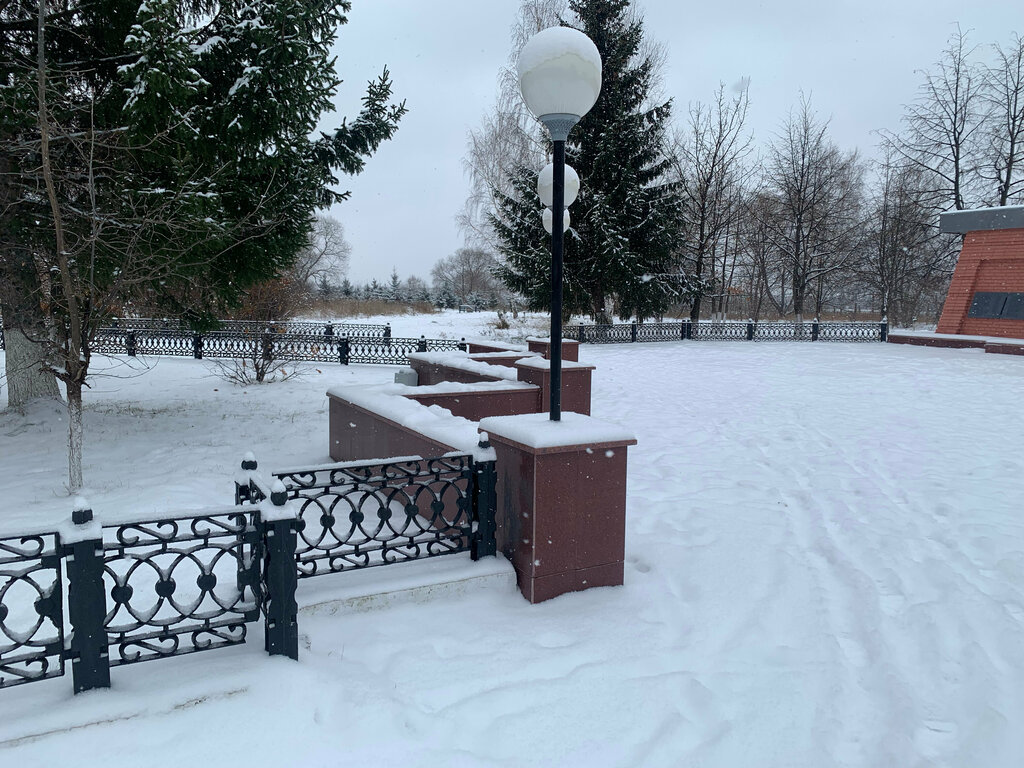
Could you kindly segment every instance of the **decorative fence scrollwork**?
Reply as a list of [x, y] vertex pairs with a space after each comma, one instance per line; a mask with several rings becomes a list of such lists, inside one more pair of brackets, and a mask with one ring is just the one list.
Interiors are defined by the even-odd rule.
[[75, 508], [71, 526], [59, 532], [0, 538], [0, 689], [63, 675], [70, 660], [75, 692], [110, 686], [110, 668], [245, 643], [248, 624], [263, 617], [265, 648], [271, 654], [298, 658], [298, 616], [295, 590], [300, 578], [470, 550], [473, 559], [495, 554], [495, 462], [477, 461], [467, 454], [435, 459], [321, 467], [278, 473], [270, 484], [263, 481], [251, 456], [242, 463], [243, 478], [236, 480], [236, 506], [138, 522], [99, 526], [89, 509]]
[[62, 675], [64, 671], [64, 628], [61, 559], [56, 533], [42, 534], [0, 539], [0, 689], [20, 684]]
[[255, 621], [259, 614], [259, 535], [251, 516], [236, 507], [229, 512], [128, 524], [104, 529], [104, 581], [109, 602], [104, 623], [111, 647], [117, 650], [109, 659], [112, 666], [189, 653], [244, 642], [247, 622]]
[[348, 363], [408, 364], [408, 353], [419, 352], [467, 351], [468, 347], [464, 340], [397, 338], [378, 341], [363, 339], [350, 339]]
[[746, 324], [719, 322], [692, 323], [692, 334], [690, 338], [694, 340], [747, 340]]
[[475, 492], [476, 467], [471, 456], [450, 457], [384, 464], [277, 473], [290, 498], [301, 504], [296, 561], [300, 578], [466, 551], [471, 548], [475, 527], [473, 503]]
[[826, 322], [808, 321], [800, 323], [781, 321], [777, 322], [685, 321], [671, 323], [643, 323], [566, 326], [565, 338], [577, 340], [581, 343], [627, 343], [690, 340], [701, 341], [806, 341], [883, 342], [887, 340], [888, 322]]
[[[125, 354], [131, 356], [169, 356], [220, 359], [261, 359], [281, 362], [352, 363], [407, 365], [409, 352], [468, 351], [466, 340], [413, 338], [392, 338], [390, 325], [361, 325], [338, 323], [303, 323], [293, 322], [267, 323], [223, 321], [219, 330], [200, 332], [191, 331], [181, 321], [129, 318], [100, 329], [91, 343], [91, 351], [102, 354]], [[0, 349], [3, 349], [2, 325], [0, 325]]]

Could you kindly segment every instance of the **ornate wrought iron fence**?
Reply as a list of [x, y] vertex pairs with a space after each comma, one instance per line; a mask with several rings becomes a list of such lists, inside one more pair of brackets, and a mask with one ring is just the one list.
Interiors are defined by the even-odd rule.
[[64, 674], [64, 648], [63, 585], [60, 548], [56, 533], [39, 534], [0, 539], [0, 689]]
[[695, 340], [721, 341], [728, 340], [747, 340], [747, 330], [745, 324], [741, 324], [722, 322], [692, 323], [692, 329], [688, 338]]
[[481, 516], [493, 519], [493, 509], [480, 510], [475, 503], [478, 468], [469, 455], [366, 466], [274, 474], [285, 484], [289, 497], [301, 503], [299, 541], [296, 556], [300, 578], [313, 576], [319, 573], [370, 567], [476, 549], [473, 539]]
[[[471, 455], [453, 455], [440, 458], [357, 465], [349, 463], [273, 473], [287, 499], [299, 504], [295, 557], [298, 579], [467, 551], [473, 559], [496, 553], [495, 532], [495, 462], [476, 462]], [[238, 502], [266, 499], [266, 486], [250, 475], [249, 485], [238, 485]], [[255, 469], [253, 460], [246, 469]]]
[[109, 662], [113, 666], [190, 653], [245, 642], [247, 622], [258, 620], [260, 537], [252, 515], [237, 507], [228, 511], [126, 524], [103, 529], [103, 566], [105, 590], [111, 601], [103, 623], [111, 648], [117, 647]]
[[[190, 515], [102, 527], [93, 521], [91, 509], [75, 509], [72, 526], [63, 531], [0, 539], [0, 688], [62, 675], [70, 659], [75, 693], [110, 685], [110, 667], [239, 644], [246, 640], [246, 624], [259, 619], [261, 604], [294, 605], [294, 590], [287, 594], [287, 578], [295, 579], [294, 559], [286, 559], [284, 579], [268, 571], [263, 552], [272, 546], [266, 528], [296, 523], [279, 512], [272, 523], [263, 523], [268, 507], [235, 507]], [[265, 636], [273, 638], [289, 628], [266, 620]], [[267, 650], [297, 657], [297, 644]], [[275, 499], [270, 505], [285, 505], [284, 499]]]
[[92, 344], [92, 351], [103, 354], [126, 354], [130, 356], [167, 356], [230, 359], [251, 359], [258, 357], [280, 361], [326, 362], [406, 365], [408, 352], [469, 350], [466, 340], [413, 338], [392, 338], [388, 326], [385, 335], [379, 337], [368, 335], [348, 336], [335, 333], [336, 326], [317, 326], [322, 332], [271, 331], [265, 326], [253, 324], [245, 329], [209, 331], [200, 333], [181, 328], [101, 328]]
[[[334, 336], [346, 335], [352, 338], [383, 338], [390, 334], [390, 324], [363, 324], [328, 321], [318, 322], [283, 320], [279, 321], [249, 321], [223, 320], [218, 322], [216, 330], [228, 333], [245, 333], [256, 335], [268, 330], [277, 333], [322, 334], [330, 327]], [[154, 331], [177, 330], [192, 333], [187, 323], [176, 319], [137, 318], [113, 318], [109, 327], [114, 329]]]
[[393, 338], [383, 341], [373, 341], [365, 339], [349, 339], [349, 356], [347, 362], [352, 363], [408, 364], [407, 354], [416, 352], [469, 351], [465, 340], [427, 339], [426, 338]]
[[677, 323], [639, 323], [600, 325], [578, 325], [565, 327], [565, 337], [584, 343], [626, 343], [689, 340], [703, 340], [724, 341], [736, 340], [759, 341], [887, 341], [888, 323], [884, 320], [880, 322], [825, 322], [813, 321], [800, 323], [790, 322], [692, 322], [685, 320]]
[[654, 342], [679, 340], [680, 336], [679, 324], [669, 323], [646, 323], [637, 327], [637, 342]]
[[298, 658], [296, 586], [299, 578], [468, 551], [473, 559], [495, 554], [496, 473], [493, 461], [475, 461], [471, 455], [453, 455], [435, 459], [334, 465], [275, 473], [273, 483], [263, 481], [251, 456], [242, 462], [243, 475], [236, 480], [236, 506], [101, 527], [88, 509], [74, 509], [71, 526], [55, 531], [0, 539], [0, 689], [63, 675], [70, 659], [75, 693], [110, 685], [110, 668], [245, 643], [248, 624], [263, 616], [265, 647], [269, 653]]

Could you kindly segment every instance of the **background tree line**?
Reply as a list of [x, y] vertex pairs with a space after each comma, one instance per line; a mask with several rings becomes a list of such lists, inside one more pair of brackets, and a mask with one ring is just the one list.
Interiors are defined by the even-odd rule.
[[757, 142], [749, 127], [750, 81], [719, 87], [708, 101], [693, 102], [679, 119], [657, 80], [665, 50], [644, 38], [643, 19], [630, 0], [525, 0], [513, 32], [509, 66], [502, 72], [497, 107], [471, 135], [466, 160], [473, 186], [459, 221], [468, 241], [499, 255], [498, 277], [537, 310], [547, 307], [548, 243], [535, 190], [536, 172], [549, 160], [550, 146], [538, 123], [522, 106], [515, 71], [517, 53], [534, 32], [560, 22], [580, 28], [596, 42], [604, 63], [604, 86], [597, 106], [570, 135], [567, 160], [580, 174], [583, 186], [566, 245], [566, 310], [598, 319], [665, 316], [764, 318], [845, 315], [887, 317], [895, 324], [936, 321], [961, 240], [938, 232], [938, 214], [946, 210], [1024, 203], [1024, 41], [1014, 33], [1005, 44], [976, 46], [957, 28], [936, 63], [923, 73], [920, 91], [906, 109], [900, 131], [881, 131], [874, 156], [838, 146], [830, 134], [828, 119], [816, 113], [810, 96], [803, 95], [774, 134]]
[[409, 304], [428, 304], [440, 309], [452, 309], [464, 307], [476, 311], [515, 307], [514, 299], [495, 276], [497, 263], [493, 254], [483, 248], [465, 247], [438, 261], [431, 270], [431, 284], [417, 276], [409, 276], [403, 280], [394, 268], [386, 281], [374, 279], [367, 283], [354, 284], [346, 278], [338, 282], [337, 276], [321, 275], [314, 286], [310, 285], [316, 298], [329, 302], [338, 299]]

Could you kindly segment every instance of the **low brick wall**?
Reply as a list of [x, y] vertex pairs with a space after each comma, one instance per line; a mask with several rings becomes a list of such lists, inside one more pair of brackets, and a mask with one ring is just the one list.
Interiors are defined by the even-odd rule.
[[[448, 389], [387, 385], [375, 388], [341, 387], [329, 391], [330, 455], [336, 461], [416, 455], [434, 457], [472, 445], [492, 453], [497, 462], [497, 542], [515, 568], [520, 591], [532, 604], [591, 587], [622, 585], [624, 576], [627, 448], [637, 441], [620, 427], [590, 419], [591, 375], [595, 367], [567, 360], [563, 369], [562, 422], [549, 421], [550, 369], [541, 358], [518, 359], [514, 365], [519, 382], [512, 383], [504, 376], [487, 376], [485, 363], [455, 356], [447, 366], [441, 358], [430, 356], [409, 360], [422, 376], [438, 377], [454, 384]], [[480, 429], [489, 433], [493, 446], [478, 441]]]
[[419, 386], [428, 386], [445, 382], [462, 383], [475, 383], [483, 381], [502, 381], [506, 380], [502, 375], [488, 375], [474, 371], [469, 371], [438, 363], [419, 360], [410, 357], [410, 366], [417, 372]]
[[424, 394], [425, 395], [409, 394], [403, 396], [425, 405], [436, 405], [471, 421], [478, 421], [489, 416], [514, 415], [540, 412], [542, 399], [540, 387], [524, 387], [518, 388]]
[[490, 365], [499, 366], [512, 367], [514, 363], [522, 359], [533, 356], [532, 352], [508, 352], [504, 353], [470, 353], [469, 359]]
[[941, 336], [906, 335], [889, 332], [888, 343], [950, 348], [985, 348], [985, 340], [963, 338], [949, 338]]
[[1024, 355], [1024, 339], [1017, 341], [1008, 339], [1004, 341], [972, 337], [961, 337], [940, 335], [902, 334], [889, 334], [888, 339], [889, 343], [958, 349], [971, 348], [983, 349], [986, 353], [1018, 355]]
[[329, 453], [333, 461], [343, 461], [417, 455], [424, 457], [435, 457], [456, 450], [453, 446], [431, 439], [416, 431], [345, 400], [329, 392]]
[[480, 342], [471, 342], [467, 342], [468, 350], [469, 354], [500, 352], [515, 352], [519, 351], [507, 346], [503, 346], [499, 344], [492, 344]]
[[1024, 342], [1017, 343], [989, 342], [985, 346], [985, 353], [992, 353], [1024, 356]]

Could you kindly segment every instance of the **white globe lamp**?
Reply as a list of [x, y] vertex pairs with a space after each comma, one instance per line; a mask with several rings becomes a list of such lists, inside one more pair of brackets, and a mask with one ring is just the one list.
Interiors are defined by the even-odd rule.
[[601, 89], [602, 77], [601, 58], [596, 46], [584, 33], [570, 27], [551, 27], [536, 34], [526, 44], [519, 55], [518, 72], [521, 91], [528, 108], [550, 130], [553, 141], [565, 140], [571, 127], [594, 106]]
[[[542, 221], [544, 228], [548, 234], [551, 234], [553, 230], [553, 211], [549, 208], [545, 208], [542, 215]], [[568, 230], [571, 225], [571, 218], [568, 209], [563, 209], [563, 232]]]
[[[554, 164], [549, 162], [540, 172], [538, 176], [537, 191], [543, 205], [549, 208], [553, 205], [554, 177]], [[577, 198], [580, 188], [580, 180], [576, 171], [570, 166], [566, 164], [564, 168], [564, 198], [563, 203], [566, 207], [571, 206]]]

